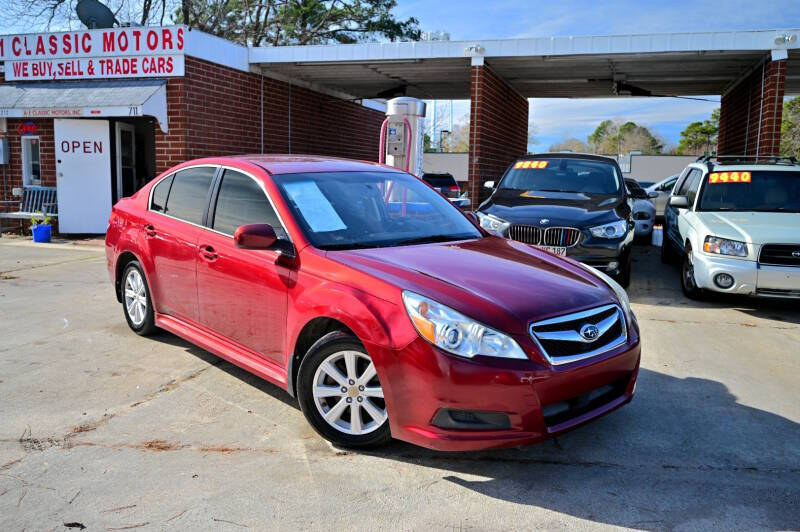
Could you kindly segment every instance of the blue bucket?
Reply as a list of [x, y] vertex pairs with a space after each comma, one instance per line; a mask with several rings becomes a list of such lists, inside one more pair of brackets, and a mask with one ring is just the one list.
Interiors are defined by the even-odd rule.
[[51, 225], [44, 225], [40, 224], [38, 225], [32, 225], [31, 228], [34, 242], [43, 243], [47, 243], [51, 241]]

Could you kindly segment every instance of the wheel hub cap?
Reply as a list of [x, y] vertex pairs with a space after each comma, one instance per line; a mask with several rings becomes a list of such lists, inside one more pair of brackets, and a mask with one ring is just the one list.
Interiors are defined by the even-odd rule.
[[313, 394], [315, 406], [326, 422], [335, 429], [346, 434], [359, 435], [367, 434], [380, 428], [387, 420], [386, 408], [382, 389], [374, 366], [368, 355], [357, 351], [341, 351], [329, 355], [318, 368], [314, 376]]

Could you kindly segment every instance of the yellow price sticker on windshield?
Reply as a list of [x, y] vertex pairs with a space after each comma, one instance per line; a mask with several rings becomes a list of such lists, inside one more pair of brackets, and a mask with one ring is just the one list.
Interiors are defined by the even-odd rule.
[[751, 183], [751, 172], [714, 172], [709, 175], [709, 184], [730, 183]]
[[549, 161], [539, 161], [533, 160], [535, 161], [520, 161], [514, 164], [514, 169], [543, 169], [547, 167]]

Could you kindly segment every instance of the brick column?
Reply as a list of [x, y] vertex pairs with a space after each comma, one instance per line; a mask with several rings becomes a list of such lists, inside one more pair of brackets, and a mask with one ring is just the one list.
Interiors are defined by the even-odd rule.
[[720, 124], [717, 153], [721, 155], [749, 155], [768, 156], [779, 155], [784, 89], [787, 60], [775, 61], [767, 60], [756, 68], [723, 96], [721, 101]]
[[514, 159], [527, 153], [528, 127], [528, 100], [513, 88], [487, 65], [473, 65], [471, 71], [471, 85], [469, 174], [467, 187], [473, 210], [488, 196], [488, 190], [482, 187], [486, 181], [499, 180], [506, 168]]

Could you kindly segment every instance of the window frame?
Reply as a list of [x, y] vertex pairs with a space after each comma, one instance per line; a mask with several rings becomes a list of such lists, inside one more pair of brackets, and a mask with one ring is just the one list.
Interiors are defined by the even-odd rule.
[[[286, 240], [293, 245], [294, 241], [281, 214], [271, 196], [261, 180], [248, 171], [230, 165], [212, 164], [207, 163], [183, 167], [159, 178], [150, 188], [148, 198], [147, 211], [203, 229], [229, 238], [233, 241], [233, 236], [216, 230], [208, 226], [213, 214], [212, 204], [215, 207], [223, 175], [225, 170], [230, 170], [238, 172], [252, 179], [259, 187], [265, 195], [276, 215], [286, 236]], [[210, 193], [207, 197], [202, 224], [198, 224], [158, 211], [152, 210], [152, 202], [154, 190], [162, 181], [182, 171], [202, 167], [212, 167], [216, 169], [210, 188]]]
[[212, 227], [215, 215], [220, 191], [226, 170], [230, 170], [246, 176], [255, 182], [266, 198], [276, 216], [287, 239], [292, 242], [291, 238], [285, 224], [272, 199], [261, 181], [251, 174], [239, 168], [222, 166], [215, 179], [212, 185], [212, 192], [207, 210], [207, 217], [205, 223], [206, 229], [215, 232], [215, 233], [233, 238], [233, 235], [217, 230]]
[[[41, 159], [41, 138], [37, 135], [23, 135], [20, 142], [22, 162], [23, 186], [40, 186], [42, 182]], [[39, 153], [39, 177], [38, 182], [34, 182], [30, 166], [32, 165], [32, 161], [25, 144], [32, 140], [36, 140]]]

